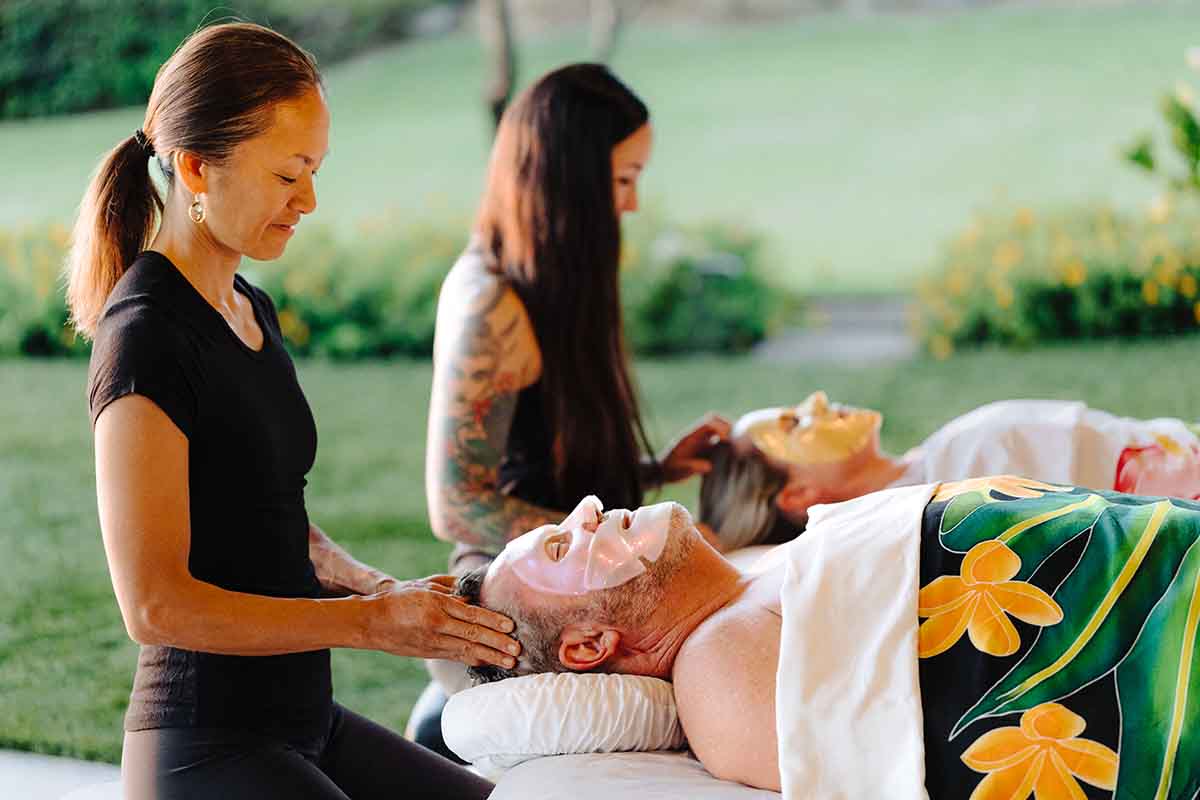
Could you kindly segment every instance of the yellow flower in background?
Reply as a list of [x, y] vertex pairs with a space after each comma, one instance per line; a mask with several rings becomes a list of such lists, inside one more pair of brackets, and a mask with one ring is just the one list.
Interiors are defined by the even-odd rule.
[[1151, 223], [1161, 225], [1169, 221], [1172, 213], [1173, 208], [1170, 196], [1167, 194], [1160, 194], [1154, 198], [1149, 207], [1147, 215]]
[[1064, 617], [1060, 606], [1041, 589], [1026, 582], [1011, 580], [1021, 568], [1021, 560], [1006, 544], [998, 540], [989, 540], [976, 545], [964, 556], [959, 576], [941, 576], [920, 590], [918, 600], [918, 615], [929, 618], [919, 627], [919, 658], [928, 658], [949, 650], [967, 630], [973, 645], [982, 652], [996, 656], [1006, 656], [1016, 652], [1020, 645], [1020, 637], [1008, 614], [1034, 625], [1045, 626], [1057, 624]]
[[1119, 762], [1118, 754], [1102, 743], [1079, 737], [1086, 727], [1085, 719], [1059, 704], [1051, 702], [1038, 705], [1022, 714], [1019, 726], [1000, 727], [983, 734], [960, 757], [971, 770], [987, 774], [971, 795], [971, 800], [1024, 800], [1035, 792], [1037, 800], [1073, 800], [1086, 797], [1078, 780], [1108, 791], [1115, 788]]
[[1161, 264], [1155, 272], [1155, 277], [1159, 284], [1165, 287], [1174, 287], [1177, 280], [1181, 262], [1177, 255], [1173, 252], [1164, 255]]
[[56, 246], [60, 248], [66, 248], [70, 240], [70, 233], [66, 227], [59, 223], [54, 223], [49, 226], [48, 234], [51, 241]]
[[1052, 255], [1055, 260], [1064, 260], [1075, 254], [1076, 246], [1074, 241], [1069, 234], [1061, 230], [1056, 230], [1053, 235], [1052, 248]]
[[1189, 273], [1184, 275], [1180, 278], [1179, 285], [1179, 291], [1185, 298], [1190, 299], [1196, 295], [1198, 289], [1196, 277]]
[[308, 327], [295, 312], [286, 308], [277, 312], [281, 331], [288, 340], [299, 346], [303, 346], [309, 341], [310, 331]]
[[1191, 85], [1182, 81], [1176, 83], [1175, 92], [1175, 96], [1179, 103], [1190, 109], [1194, 107], [1195, 101], [1195, 93]]
[[964, 294], [969, 287], [970, 279], [967, 269], [957, 264], [951, 271], [946, 283], [947, 292], [953, 296], [958, 296]]
[[1075, 288], [1079, 287], [1085, 282], [1087, 275], [1086, 267], [1081, 259], [1075, 258], [1066, 265], [1063, 271], [1063, 281], [1068, 287]]
[[1007, 270], [1019, 264], [1022, 260], [1024, 256], [1024, 250], [1019, 242], [1012, 240], [1007, 240], [999, 245], [994, 252], [992, 260], [994, 266], [1002, 270]]
[[1142, 295], [1145, 302], [1149, 305], [1157, 305], [1159, 300], [1160, 294], [1158, 283], [1151, 279], [1148, 279], [1143, 282], [1142, 289]]
[[972, 221], [967, 227], [960, 236], [960, 241], [962, 245], [969, 247], [977, 243], [981, 233], [981, 227], [977, 221]]
[[1006, 283], [999, 282], [994, 286], [994, 290], [997, 306], [1002, 309], [1009, 309], [1013, 304], [1015, 297], [1012, 288]]
[[[946, 336], [942, 334], [938, 334], [931, 338], [929, 345], [930, 351], [935, 359], [941, 361], [945, 360], [951, 356], [953, 352], [953, 345], [950, 339]], [[1200, 315], [1200, 309], [1197, 314]]]
[[1029, 229], [1034, 225], [1036, 220], [1033, 211], [1027, 207], [1023, 207], [1017, 211], [1014, 221], [1017, 228], [1022, 229]]

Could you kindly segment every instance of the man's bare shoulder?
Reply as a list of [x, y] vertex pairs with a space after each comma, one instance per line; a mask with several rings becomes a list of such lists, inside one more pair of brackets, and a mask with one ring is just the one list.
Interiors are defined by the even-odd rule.
[[712, 775], [778, 791], [779, 783], [775, 722], [775, 678], [779, 657], [780, 617], [751, 595], [710, 617], [689, 638], [676, 658], [673, 675], [679, 717], [693, 751]]

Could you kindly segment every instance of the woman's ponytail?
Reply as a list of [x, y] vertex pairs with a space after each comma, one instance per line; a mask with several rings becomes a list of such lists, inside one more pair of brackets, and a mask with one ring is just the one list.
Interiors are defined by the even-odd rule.
[[143, 145], [144, 139], [133, 135], [113, 148], [102, 161], [83, 198], [73, 233], [71, 249], [67, 261], [67, 300], [73, 326], [82, 335], [89, 338], [93, 335], [108, 296], [136, 255], [148, 245], [163, 204], [149, 174], [149, 152]]

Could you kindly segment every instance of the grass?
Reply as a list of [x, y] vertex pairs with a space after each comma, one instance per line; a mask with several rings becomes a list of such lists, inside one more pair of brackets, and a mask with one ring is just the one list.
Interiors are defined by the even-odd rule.
[[[767, 27], [675, 28], [629, 27], [619, 45], [613, 66], [649, 101], [656, 126], [657, 148], [643, 187], [645, 197], [674, 217], [736, 219], [764, 229], [776, 244], [776, 274], [789, 285], [812, 291], [893, 290], [910, 286], [936, 253], [937, 244], [966, 223], [972, 210], [1003, 195], [1012, 203], [1042, 207], [1102, 199], [1136, 210], [1156, 191], [1152, 183], [1121, 164], [1116, 151], [1137, 133], [1154, 126], [1157, 97], [1187, 75], [1182, 56], [1200, 22], [1200, 3], [1140, 2], [1088, 8], [999, 8], [960, 13], [851, 19], [819, 16]], [[474, 36], [463, 35], [382, 49], [328, 70], [333, 115], [332, 154], [320, 178], [321, 218], [345, 225], [392, 210], [410, 218], [469, 218], [481, 186], [490, 132], [482, 110], [483, 56]], [[101, 152], [142, 124], [140, 108], [0, 125], [0, 225], [69, 217]], [[520, 43], [521, 75], [526, 82], [547, 68], [588, 55], [582, 32]]]
[[[109, 582], [96, 518], [90, 438], [83, 392], [86, 366], [77, 362], [0, 361], [0, 667], [0, 746], [114, 761], [119, 758], [121, 717], [128, 695], [137, 649], [126, 639]], [[793, 402], [814, 388], [824, 388], [835, 398], [885, 411], [884, 445], [900, 453], [953, 416], [987, 401], [1008, 397], [1080, 398], [1097, 407], [1128, 415], [1200, 418], [1200, 375], [1190, 369], [1200, 338], [1174, 340], [1048, 348], [1037, 352], [981, 351], [938, 362], [923, 359], [880, 368], [781, 367], [744, 360], [705, 359], [642, 363], [639, 369], [652, 435], [659, 441], [711, 408], [731, 415], [761, 405]], [[355, 367], [302, 362], [299, 371], [317, 418], [321, 442], [308, 497], [311, 516], [359, 557], [405, 578], [441, 571], [448, 548], [432, 538], [427, 529], [422, 484], [425, 415], [431, 373], [426, 365], [400, 362]], [[376, 653], [338, 651], [334, 659], [336, 694], [343, 703], [399, 730], [426, 678], [421, 663]], [[672, 491], [669, 496], [693, 504], [695, 484]]]

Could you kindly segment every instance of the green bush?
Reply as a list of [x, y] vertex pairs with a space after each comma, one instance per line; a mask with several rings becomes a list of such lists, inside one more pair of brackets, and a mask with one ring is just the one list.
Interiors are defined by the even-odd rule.
[[68, 317], [60, 280], [61, 271], [67, 248], [68, 231], [59, 224], [8, 233], [0, 230], [0, 356], [28, 355], [41, 356], [76, 355], [89, 353], [89, 346], [66, 326]]
[[422, 226], [402, 227], [385, 220], [361, 225], [351, 237], [339, 236], [331, 228], [315, 226], [298, 237], [279, 262], [247, 270], [247, 277], [268, 291], [278, 307], [281, 328], [294, 354], [344, 360], [398, 356], [425, 357], [432, 353], [437, 297], [441, 282], [465, 245], [467, 224], [440, 227]]
[[0, 3], [0, 118], [21, 118], [142, 104], [147, 100], [157, 70], [186, 36], [204, 23], [235, 17], [268, 24], [312, 51], [323, 65], [338, 60], [378, 43], [404, 37], [414, 13], [439, 3], [434, 0], [351, 0], [336, 3], [287, 0], [238, 0], [220, 5], [207, 0], [6, 0]]
[[1026, 346], [1042, 341], [1173, 334], [1200, 329], [1200, 213], [1172, 208], [1165, 198], [1158, 201], [1144, 218], [1125, 217], [1106, 207], [1078, 208], [1038, 218], [1032, 211], [999, 209], [982, 214], [948, 245], [936, 270], [918, 286], [918, 333], [931, 353], [943, 358], [957, 346], [990, 342]]
[[736, 226], [712, 223], [689, 227], [667, 225], [650, 213], [630, 227], [623, 266], [622, 290], [627, 335], [632, 349], [642, 355], [672, 355], [696, 352], [741, 353], [765, 338], [780, 321], [794, 313], [799, 306], [795, 297], [766, 281], [762, 267], [764, 243], [760, 235]]
[[[342, 233], [330, 227], [306, 226], [278, 263], [247, 263], [243, 273], [273, 297], [288, 346], [297, 355], [343, 360], [397, 357], [428, 357], [432, 352], [437, 296], [444, 277], [465, 246], [469, 224], [466, 220], [439, 226], [398, 224], [385, 218]], [[722, 223], [678, 228], [649, 215], [630, 231], [623, 257], [622, 279], [627, 331], [631, 349], [638, 353], [660, 355], [702, 352], [739, 353], [762, 339], [796, 304], [792, 297], [764, 281], [759, 263], [763, 248], [759, 236]], [[89, 348], [69, 331], [59, 277], [68, 235], [59, 225], [0, 235], [0, 355], [81, 355]]]

